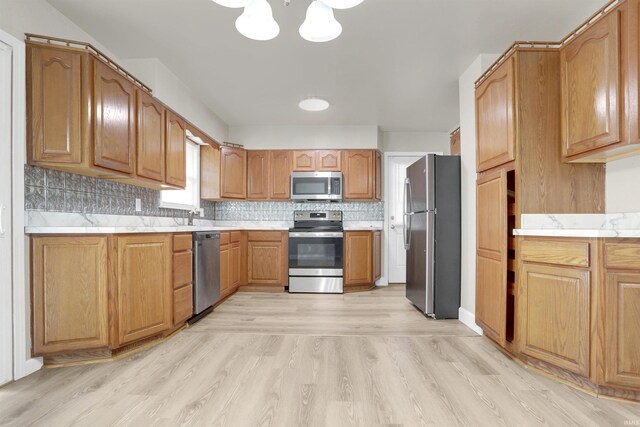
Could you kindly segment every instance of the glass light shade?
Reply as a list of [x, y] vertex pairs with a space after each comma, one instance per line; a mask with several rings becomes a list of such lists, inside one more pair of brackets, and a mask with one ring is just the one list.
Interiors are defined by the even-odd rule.
[[335, 18], [332, 9], [320, 0], [314, 0], [308, 7], [305, 20], [299, 29], [300, 36], [307, 40], [313, 42], [326, 42], [336, 38], [342, 33], [342, 26]]
[[329, 108], [329, 102], [325, 99], [314, 97], [304, 99], [299, 102], [299, 108], [300, 108], [306, 111], [315, 112], [323, 111]]
[[254, 0], [212, 0], [216, 3], [222, 6], [232, 8], [238, 8], [245, 7]]
[[236, 29], [244, 36], [254, 40], [264, 41], [273, 39], [278, 35], [280, 30], [279, 26], [272, 16], [272, 10], [267, 0], [252, 0], [244, 9], [244, 11], [236, 21]]
[[334, 9], [346, 9], [354, 7], [358, 5], [364, 1], [365, 0], [320, 0], [328, 6]]

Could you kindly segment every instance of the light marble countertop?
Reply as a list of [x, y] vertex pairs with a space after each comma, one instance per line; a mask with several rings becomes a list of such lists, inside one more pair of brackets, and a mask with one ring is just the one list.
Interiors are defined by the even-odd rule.
[[640, 213], [612, 213], [610, 214], [525, 214], [521, 216], [521, 228], [514, 230], [513, 235], [519, 236], [578, 237], [609, 238], [640, 238]]
[[[193, 226], [187, 225], [187, 218], [175, 218], [130, 216], [53, 212], [27, 211], [25, 215], [25, 234], [120, 234], [143, 233], [167, 233], [207, 231], [246, 230], [271, 230], [286, 231], [293, 226], [293, 221], [214, 221], [195, 218]], [[345, 231], [368, 230], [381, 230], [383, 226], [383, 221], [344, 221], [344, 227]]]

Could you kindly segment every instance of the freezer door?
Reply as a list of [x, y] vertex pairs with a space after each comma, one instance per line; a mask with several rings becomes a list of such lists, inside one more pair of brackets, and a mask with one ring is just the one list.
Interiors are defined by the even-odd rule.
[[425, 313], [430, 315], [435, 313], [435, 246], [436, 242], [435, 237], [435, 223], [437, 216], [435, 212], [431, 211], [426, 214], [426, 241], [425, 266], [426, 288], [426, 306]]
[[407, 184], [405, 184], [405, 191], [407, 195], [407, 213], [425, 212], [427, 209], [427, 158], [423, 157], [411, 165], [407, 169]]
[[424, 313], [427, 309], [427, 267], [426, 263], [427, 245], [427, 213], [419, 213], [411, 216], [410, 243], [410, 248], [407, 252], [406, 293], [406, 297]]

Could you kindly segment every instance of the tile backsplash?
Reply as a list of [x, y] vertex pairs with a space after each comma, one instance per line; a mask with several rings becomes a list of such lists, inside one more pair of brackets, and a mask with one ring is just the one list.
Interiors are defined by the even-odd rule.
[[[187, 217], [187, 210], [159, 208], [160, 195], [158, 191], [102, 179], [25, 165], [25, 210], [122, 215], [134, 215], [164, 217]], [[212, 220], [239, 221], [292, 221], [294, 210], [342, 210], [345, 221], [384, 221], [384, 202], [317, 202], [303, 203], [286, 201], [278, 202], [255, 202], [239, 201], [211, 202], [202, 200], [201, 206], [204, 210], [204, 218]], [[135, 199], [141, 199], [142, 212], [135, 212]]]

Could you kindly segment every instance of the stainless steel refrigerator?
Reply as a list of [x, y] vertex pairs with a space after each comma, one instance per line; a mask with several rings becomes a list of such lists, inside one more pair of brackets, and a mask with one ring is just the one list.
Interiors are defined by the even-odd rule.
[[428, 155], [407, 168], [404, 190], [404, 241], [407, 252], [406, 297], [424, 313], [438, 319], [457, 318], [460, 305], [461, 259], [461, 194], [460, 157]]

